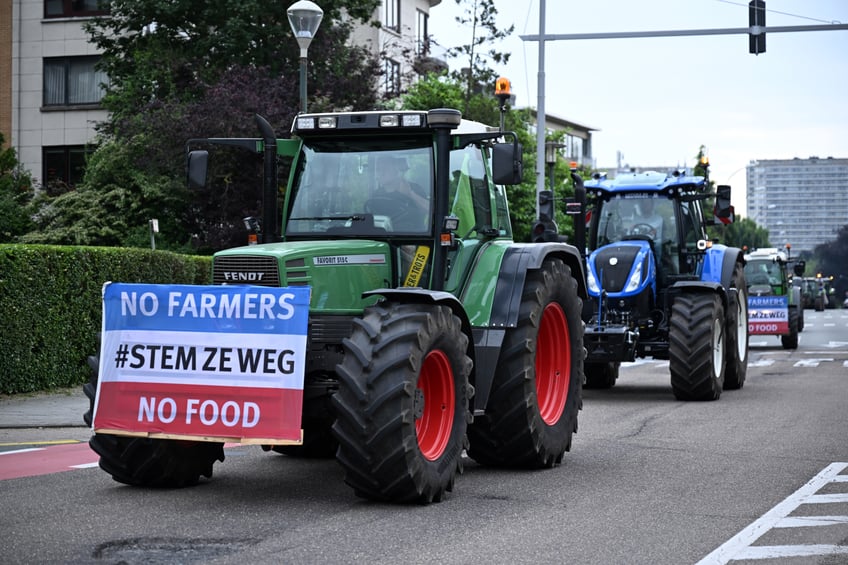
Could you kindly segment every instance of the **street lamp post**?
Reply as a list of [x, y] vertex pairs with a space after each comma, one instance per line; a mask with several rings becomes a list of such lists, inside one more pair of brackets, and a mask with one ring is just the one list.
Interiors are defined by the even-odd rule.
[[553, 193], [555, 187], [554, 172], [554, 168], [557, 161], [558, 150], [566, 145], [563, 144], [549, 141], [545, 143], [545, 160], [548, 167], [548, 172], [550, 183], [550, 189]]
[[314, 3], [308, 0], [300, 0], [288, 7], [287, 14], [290, 25], [300, 48], [300, 89], [301, 109], [303, 113], [307, 112], [307, 56], [308, 48], [312, 41], [323, 17], [323, 10]]

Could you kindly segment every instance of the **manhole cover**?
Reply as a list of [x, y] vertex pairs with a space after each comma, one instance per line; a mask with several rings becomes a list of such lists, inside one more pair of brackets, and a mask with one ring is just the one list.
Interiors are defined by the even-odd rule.
[[187, 563], [202, 562], [238, 551], [248, 546], [255, 544], [257, 540], [202, 539], [154, 538], [136, 538], [107, 542], [98, 546], [93, 555], [94, 558], [110, 562], [132, 565], [136, 564], [153, 565], [172, 565], [176, 563]]

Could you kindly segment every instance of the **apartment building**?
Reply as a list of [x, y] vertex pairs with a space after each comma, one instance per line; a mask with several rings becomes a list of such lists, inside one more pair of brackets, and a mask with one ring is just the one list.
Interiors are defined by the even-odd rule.
[[104, 93], [100, 85], [108, 79], [94, 68], [99, 56], [88, 40], [80, 22], [100, 13], [97, 9], [97, 0], [0, 0], [0, 74], [3, 91], [0, 95], [0, 127], [8, 145], [14, 147], [23, 166], [40, 182], [58, 179], [73, 183], [81, 178], [88, 144], [94, 136], [96, 123], [105, 119], [108, 114], [98, 105]]
[[[55, 179], [74, 184], [83, 177], [86, 153], [94, 149], [90, 144], [95, 136], [95, 125], [108, 117], [100, 105], [103, 94], [102, 84], [109, 79], [94, 68], [99, 56], [82, 27], [87, 19], [100, 14], [97, 0], [0, 0], [0, 130], [4, 135], [6, 145], [14, 148], [22, 165], [42, 184]], [[369, 46], [375, 54], [383, 55], [385, 68], [380, 87], [389, 96], [399, 93], [420, 72], [445, 67], [446, 63], [430, 54], [428, 35], [429, 10], [442, 0], [385, 0], [372, 17], [382, 23], [381, 27], [357, 26], [352, 38], [355, 43]]]
[[420, 76], [429, 72], [447, 69], [447, 64], [443, 53], [434, 53], [434, 47], [430, 41], [429, 18], [430, 9], [440, 4], [442, 0], [383, 0], [382, 5], [374, 11], [372, 20], [381, 22], [380, 28], [360, 25], [355, 27], [351, 40], [354, 44], [368, 46], [372, 52], [381, 56], [383, 67], [383, 72], [379, 87], [384, 96], [388, 98], [398, 95]]
[[[99, 56], [94, 45], [90, 43], [82, 25], [90, 18], [104, 13], [97, 10], [99, 0], [0, 0], [0, 131], [4, 134], [6, 146], [14, 147], [22, 164], [41, 185], [56, 179], [73, 185], [83, 177], [86, 154], [92, 150], [96, 124], [107, 119], [107, 112], [99, 105], [104, 93], [101, 85], [108, 82], [108, 77], [95, 69]], [[387, 98], [398, 95], [424, 73], [448, 68], [444, 50], [432, 44], [429, 22], [430, 10], [441, 4], [443, 0], [384, 0], [371, 17], [381, 26], [356, 25], [351, 37], [353, 43], [366, 46], [382, 58], [384, 67], [379, 87]], [[591, 127], [549, 115], [546, 121], [550, 130], [567, 129], [569, 133], [564, 157], [591, 165]]]
[[778, 248], [791, 243], [793, 254], [813, 250], [817, 245], [835, 240], [839, 229], [848, 223], [848, 158], [816, 157], [775, 160], [752, 160], [747, 167], [747, 215], [760, 226], [768, 230], [771, 245]]

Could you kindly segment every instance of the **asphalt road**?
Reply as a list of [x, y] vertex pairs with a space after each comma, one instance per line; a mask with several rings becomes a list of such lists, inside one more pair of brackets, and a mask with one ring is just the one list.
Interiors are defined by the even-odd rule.
[[[178, 490], [146, 490], [119, 485], [97, 467], [60, 465], [62, 471], [0, 480], [0, 563], [25, 563], [543, 563], [679, 565], [689, 563], [848, 564], [848, 512], [848, 470], [838, 465], [848, 463], [848, 311], [807, 312], [799, 349], [784, 351], [777, 338], [752, 336], [748, 377], [743, 390], [725, 392], [718, 402], [690, 403], [674, 401], [668, 381], [667, 362], [640, 362], [623, 368], [618, 384], [609, 391], [587, 391], [573, 448], [559, 468], [535, 472], [505, 471], [481, 467], [469, 460], [451, 495], [443, 503], [426, 506], [398, 506], [360, 501], [343, 482], [341, 469], [333, 460], [298, 460], [240, 445], [226, 450], [227, 460], [216, 466], [213, 479], [194, 488]], [[86, 439], [86, 429], [1, 430], [4, 443]], [[40, 468], [73, 452], [92, 462], [83, 445], [48, 445]], [[0, 455], [0, 469], [12, 467], [27, 454]], [[810, 553], [808, 557], [792, 557], [792, 551]]]

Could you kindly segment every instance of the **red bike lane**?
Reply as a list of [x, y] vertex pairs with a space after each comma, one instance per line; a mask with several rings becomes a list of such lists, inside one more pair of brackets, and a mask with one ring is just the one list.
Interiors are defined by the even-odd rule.
[[4, 480], [50, 474], [55, 473], [96, 466], [98, 461], [98, 456], [90, 448], [87, 442], [76, 442], [57, 445], [22, 444], [20, 449], [15, 449], [0, 452], [0, 480]]

